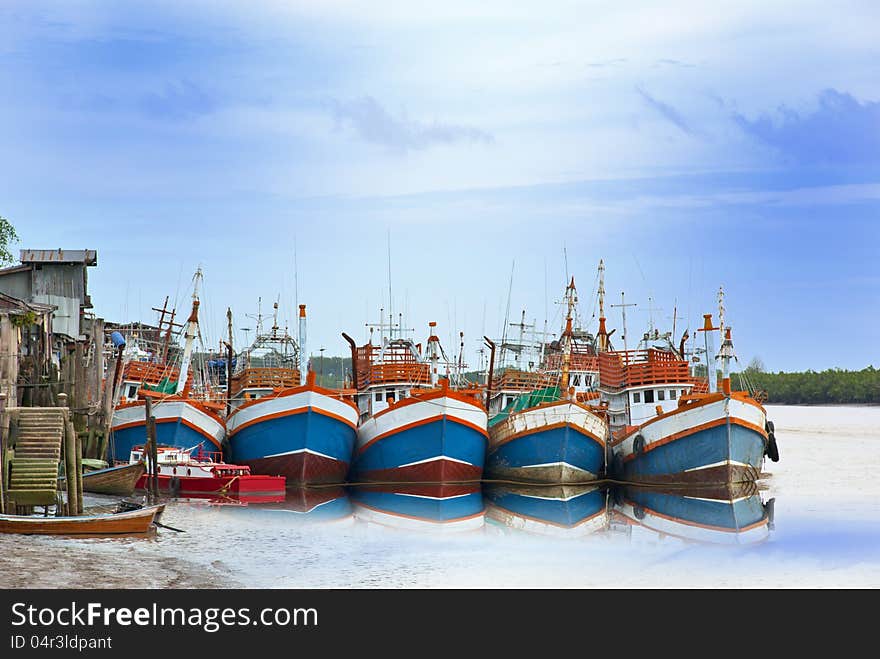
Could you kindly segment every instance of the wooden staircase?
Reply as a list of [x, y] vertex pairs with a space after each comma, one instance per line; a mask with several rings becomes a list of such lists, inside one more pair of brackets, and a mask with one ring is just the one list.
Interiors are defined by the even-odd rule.
[[59, 465], [62, 459], [62, 444], [65, 432], [66, 408], [51, 407], [47, 408], [18, 408], [11, 420], [10, 434], [12, 453], [9, 464], [7, 496], [10, 502], [20, 506], [47, 506], [56, 504], [58, 495], [58, 481]]

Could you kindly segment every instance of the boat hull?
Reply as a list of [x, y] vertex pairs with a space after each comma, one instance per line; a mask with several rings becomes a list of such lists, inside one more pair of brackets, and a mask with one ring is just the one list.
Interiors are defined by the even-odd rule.
[[[143, 463], [135, 463], [88, 472], [84, 472], [82, 476], [82, 486], [84, 492], [121, 496], [128, 496], [132, 494], [138, 481], [147, 469]], [[60, 479], [62, 489], [66, 480]]]
[[161, 505], [142, 508], [128, 512], [95, 516], [65, 517], [33, 517], [6, 515], [0, 515], [0, 533], [35, 535], [98, 535], [143, 534], [153, 529], [153, 521], [157, 521], [165, 507]]
[[552, 484], [569, 484], [595, 481], [604, 474], [607, 427], [602, 419], [581, 405], [569, 402], [560, 402], [528, 409], [517, 413], [490, 428], [489, 435], [489, 451], [486, 464], [486, 476], [492, 479]]
[[275, 397], [269, 397], [249, 403], [234, 411], [228, 420], [230, 460], [234, 463], [248, 465], [252, 473], [284, 476], [289, 486], [344, 483], [348, 473], [356, 438], [357, 410], [354, 405], [306, 386]]
[[356, 480], [371, 482], [437, 483], [476, 481], [482, 477], [487, 443], [486, 411], [475, 402], [462, 397], [453, 397], [449, 391], [425, 396], [414, 395], [402, 402], [367, 419], [358, 430], [358, 446], [352, 473]]
[[759, 478], [767, 441], [766, 416], [762, 406], [745, 400], [718, 395], [692, 406], [684, 406], [646, 423], [624, 437], [613, 449], [617, 455], [613, 461], [614, 478], [637, 483], [653, 483], [673, 485], [705, 485], [754, 481]]
[[[177, 448], [187, 449], [195, 447], [195, 451], [220, 452], [225, 435], [225, 426], [220, 418], [187, 401], [179, 400], [167, 400], [152, 404], [152, 408], [156, 423], [157, 444]], [[133, 447], [145, 445], [147, 439], [144, 401], [138, 401], [119, 406], [114, 411], [111, 427], [113, 456], [118, 460], [127, 461]]]
[[[158, 490], [178, 496], [282, 496], [286, 493], [285, 479], [281, 477], [261, 475], [218, 477], [213, 478], [158, 475]], [[136, 489], [141, 490], [146, 490], [148, 485], [148, 476], [143, 474], [137, 482]]]

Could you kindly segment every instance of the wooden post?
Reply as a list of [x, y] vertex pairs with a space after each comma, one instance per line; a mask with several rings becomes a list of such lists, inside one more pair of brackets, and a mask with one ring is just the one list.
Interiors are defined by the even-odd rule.
[[84, 509], [83, 498], [82, 465], [83, 445], [82, 438], [79, 433], [75, 433], [75, 463], [76, 467], [75, 471], [76, 477], [77, 505], [77, 514], [82, 514]]
[[147, 395], [145, 403], [146, 441], [144, 445], [144, 457], [148, 459], [148, 468], [147, 489], [152, 499], [158, 497], [158, 473], [156, 439], [156, 431], [155, 418], [152, 412], [152, 399]]
[[[65, 429], [63, 442], [64, 446], [65, 476], [67, 498], [68, 514], [71, 516], [77, 516], [79, 508], [79, 503], [77, 497], [76, 456], [76, 433], [69, 415], [69, 409], [65, 409], [64, 416]], [[58, 398], [61, 407], [66, 407], [67, 399], [67, 394], [61, 393]]]
[[151, 435], [151, 458], [153, 466], [152, 483], [152, 491], [153, 497], [157, 499], [159, 495], [158, 474], [159, 476], [158, 463], [157, 434], [156, 429], [156, 421], [155, 417], [151, 415], [149, 419], [149, 431]]
[[5, 483], [6, 461], [6, 438], [8, 437], [9, 419], [9, 414], [5, 411], [7, 394], [0, 392], [0, 514], [5, 514]]

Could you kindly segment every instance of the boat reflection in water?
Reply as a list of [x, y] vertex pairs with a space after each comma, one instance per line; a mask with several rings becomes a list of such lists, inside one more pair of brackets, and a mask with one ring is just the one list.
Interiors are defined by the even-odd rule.
[[483, 529], [485, 513], [480, 483], [459, 484], [432, 484], [412, 485], [404, 484], [382, 485], [361, 485], [350, 487], [348, 491], [354, 505], [355, 517], [361, 521], [401, 530], [424, 531], [435, 533], [449, 533], [464, 532]]
[[612, 527], [626, 531], [633, 538], [646, 532], [656, 539], [674, 538], [688, 542], [728, 545], [744, 545], [760, 543], [767, 540], [773, 527], [773, 498], [764, 503], [756, 484], [745, 482], [710, 488], [673, 489], [669, 488], [626, 486], [616, 488], [611, 497], [613, 501]]
[[580, 537], [609, 530], [609, 510], [605, 488], [594, 485], [569, 485], [547, 486], [523, 485], [493, 485], [485, 487], [487, 525], [507, 528], [534, 534], [555, 536]]
[[246, 519], [248, 523], [280, 525], [325, 524], [330, 523], [348, 525], [354, 522], [352, 506], [345, 489], [341, 486], [288, 489], [284, 496], [272, 497], [228, 497], [211, 499], [208, 503], [222, 505], [224, 511], [236, 514], [241, 510], [242, 519]]

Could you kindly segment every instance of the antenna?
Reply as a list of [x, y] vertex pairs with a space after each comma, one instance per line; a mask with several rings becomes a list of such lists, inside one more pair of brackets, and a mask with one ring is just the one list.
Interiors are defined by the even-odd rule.
[[390, 227], [387, 232], [388, 271], [388, 291], [389, 297], [388, 301], [389, 305], [389, 338], [393, 340], [393, 313], [392, 290], [391, 259]]
[[609, 305], [609, 307], [614, 308], [622, 308], [622, 326], [623, 332], [624, 352], [628, 351], [627, 342], [626, 315], [625, 311], [626, 307], [631, 307], [637, 306], [637, 303], [625, 303], [624, 298], [624, 292], [621, 292], [621, 304], [617, 305], [613, 304]]
[[502, 366], [504, 363], [504, 352], [505, 348], [510, 307], [515, 260], [512, 261], [512, 262], [508, 293], [507, 303], [504, 320], [502, 331], [501, 352], [501, 359], [500, 359]]

